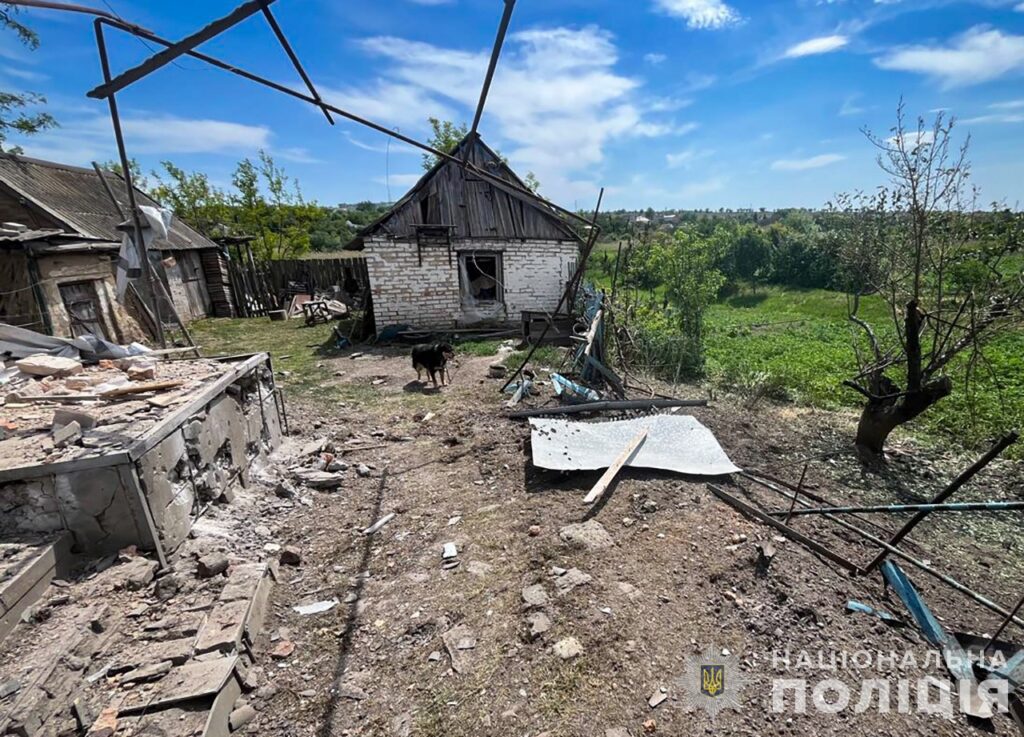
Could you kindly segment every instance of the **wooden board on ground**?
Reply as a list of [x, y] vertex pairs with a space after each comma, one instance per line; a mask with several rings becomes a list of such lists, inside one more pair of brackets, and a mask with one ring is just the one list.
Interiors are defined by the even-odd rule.
[[591, 504], [597, 501], [606, 491], [620, 470], [633, 456], [647, 438], [648, 430], [643, 428], [627, 445], [583, 500], [585, 504]]

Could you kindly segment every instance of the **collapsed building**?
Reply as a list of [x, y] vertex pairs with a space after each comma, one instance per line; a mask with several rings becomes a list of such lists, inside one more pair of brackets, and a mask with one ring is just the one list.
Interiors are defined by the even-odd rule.
[[[129, 292], [122, 301], [116, 297], [115, 272], [123, 235], [127, 227], [123, 213], [131, 212], [123, 179], [113, 172], [104, 172], [103, 178], [94, 170], [4, 153], [0, 155], [0, 257], [0, 321], [54, 335], [91, 335], [122, 343], [155, 334], [148, 309]], [[233, 316], [234, 311], [226, 260], [222, 248], [176, 217], [170, 224], [167, 238], [155, 238], [150, 245], [150, 257], [173, 305], [163, 300], [162, 315], [171, 314], [171, 306], [183, 322], [207, 316]], [[136, 188], [135, 195], [138, 205], [158, 207], [157, 203]]]
[[[552, 208], [535, 198], [514, 189], [499, 188], [453, 160], [440, 160], [389, 211], [360, 231], [347, 249], [363, 251], [367, 262], [374, 320], [378, 333], [388, 326], [407, 325], [426, 330], [444, 330], [472, 326], [505, 326], [519, 323], [525, 312], [550, 310], [558, 301], [577, 267], [582, 240]], [[524, 190], [527, 186], [477, 134], [469, 134], [450, 154]]]

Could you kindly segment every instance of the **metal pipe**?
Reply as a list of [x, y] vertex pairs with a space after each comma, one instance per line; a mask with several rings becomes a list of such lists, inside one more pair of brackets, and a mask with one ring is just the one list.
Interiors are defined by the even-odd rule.
[[[933, 569], [928, 565], [904, 552], [898, 548], [854, 525], [830, 514], [824, 514], [825, 517], [847, 530], [884, 549], [889, 553], [907, 562], [930, 575], [988, 609], [1004, 617], [1010, 617], [1011, 613], [986, 597], [970, 589], [949, 576]], [[744, 475], [748, 479], [789, 499], [791, 498], [790, 494], [771, 483], [749, 475]], [[1024, 626], [1024, 621], [1014, 616], [1013, 621], [1019, 625]], [[860, 571], [862, 575], [868, 573], [867, 568]], [[801, 499], [800, 505], [807, 506]]]
[[[413, 147], [440, 158], [457, 164], [502, 190], [541, 204], [578, 222], [596, 228], [596, 222], [589, 221], [579, 215], [548, 200], [527, 189], [493, 175], [470, 162], [466, 162], [384, 126], [349, 112], [324, 101], [318, 101], [312, 97], [195, 50], [189, 50], [185, 55], [207, 63], [253, 82], [316, 106], [325, 108], [340, 116], [393, 138]], [[100, 18], [99, 22], [167, 47], [175, 44], [151, 32], [114, 19]]]
[[[533, 345], [521, 364], [498, 392], [503, 392], [521, 373], [538, 348], [543, 342], [557, 314], [573, 291], [577, 277], [582, 277], [586, 263], [599, 231], [596, 224], [591, 232], [591, 236], [575, 272], [563, 293], [552, 314], [551, 319], [546, 321], [540, 336]], [[593, 219], [595, 223], [603, 200], [604, 188], [602, 187], [600, 191]]]
[[[939, 504], [949, 498], [1001, 453], [1005, 449], [1017, 441], [1018, 437], [1017, 432], [1011, 432], [999, 440], [994, 446], [973, 464], [962, 472], [944, 489], [932, 499], [931, 504]], [[904, 538], [921, 522], [928, 516], [929, 511], [920, 511], [901, 528], [890, 540], [890, 545], [895, 546]], [[888, 552], [884, 551], [869, 563], [865, 570], [869, 572], [878, 566], [885, 558]]]
[[809, 465], [809, 463], [805, 463], [798, 483], [793, 495], [792, 501], [784, 522], [788, 525], [794, 513], [795, 508], [805, 480]]
[[[157, 336], [162, 348], [167, 348], [160, 305], [153, 281], [153, 269], [143, 237], [141, 221], [139, 215], [129, 161], [127, 154], [115, 94], [110, 94], [107, 100], [126, 189], [135, 237], [134, 239], [141, 263], [140, 267], [147, 280], [148, 296], [152, 301], [155, 319]], [[107, 83], [111, 79], [109, 61], [102, 26], [104, 18], [97, 18], [94, 22], [96, 40], [104, 79]]]
[[[490, 59], [489, 64], [471, 128], [470, 137], [475, 137], [483, 112], [486, 101], [500, 55], [515, 4], [515, 0], [505, 0], [505, 7]], [[468, 160], [468, 149], [464, 159]]]
[[102, 10], [70, 3], [54, 2], [47, 0], [5, 0], [7, 5], [30, 7], [34, 8], [58, 10], [91, 15], [100, 18], [105, 18], [129, 25], [136, 29], [145, 30], [143, 27], [132, 24], [128, 24], [115, 14]]
[[[788, 512], [793, 515], [838, 514], [878, 513], [896, 513], [924, 511], [929, 512], [962, 512], [985, 511], [1007, 511], [1024, 510], [1024, 502], [975, 502], [973, 503], [925, 504], [832, 507], [825, 507], [801, 509]], [[776, 511], [769, 513], [775, 516], [783, 516], [787, 512]]]
[[983, 654], [991, 647], [993, 643], [997, 641], [1000, 636], [1011, 621], [1013, 621], [1018, 613], [1024, 605], [1024, 596], [1022, 596], [1008, 617], [1006, 617], [994, 634], [987, 642], [982, 650]]
[[322, 99], [302, 65], [268, 5], [264, 5], [262, 9], [266, 20], [298, 73], [305, 84], [312, 97], [320, 103], [320, 107], [330, 125], [336, 125], [329, 111], [323, 104]]

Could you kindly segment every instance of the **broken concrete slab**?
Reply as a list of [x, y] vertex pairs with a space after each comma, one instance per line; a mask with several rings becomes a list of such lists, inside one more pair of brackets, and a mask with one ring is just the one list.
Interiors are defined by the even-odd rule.
[[229, 560], [226, 555], [219, 553], [211, 553], [200, 557], [197, 561], [197, 575], [201, 578], [210, 578], [224, 573], [228, 568], [230, 564]]
[[317, 470], [305, 469], [300, 469], [293, 472], [293, 477], [299, 482], [312, 489], [325, 490], [331, 490], [336, 489], [341, 486], [344, 480], [343, 474]]
[[141, 666], [130, 671], [122, 675], [121, 680], [122, 683], [138, 683], [158, 680], [171, 671], [174, 665], [171, 661], [167, 660]]
[[536, 611], [529, 614], [527, 618], [528, 632], [530, 640], [535, 640], [547, 633], [551, 629], [552, 625], [550, 618], [543, 612]]
[[193, 699], [216, 696], [234, 674], [238, 659], [235, 655], [202, 662], [194, 662], [174, 669], [163, 678], [151, 692], [135, 691], [128, 692], [119, 712], [126, 714], [155, 709]]
[[194, 650], [199, 654], [214, 651], [218, 651], [227, 653], [237, 650], [241, 642], [249, 608], [250, 602], [245, 600], [218, 604], [210, 613], [198, 634]]
[[72, 421], [55, 429], [53, 433], [53, 443], [56, 448], [63, 448], [76, 443], [82, 438], [82, 429], [78, 422]]
[[15, 362], [15, 366], [23, 373], [40, 377], [54, 376], [58, 377], [68, 376], [82, 372], [84, 368], [82, 362], [76, 359], [39, 354], [21, 359]]
[[571, 547], [589, 550], [601, 550], [614, 545], [614, 540], [601, 523], [592, 519], [582, 523], [571, 524], [561, 528], [558, 535], [562, 541]]
[[80, 410], [68, 408], [59, 408], [55, 410], [52, 425], [54, 429], [64, 426], [76, 421], [82, 430], [89, 430], [94, 428], [97, 424], [97, 418], [87, 412]]

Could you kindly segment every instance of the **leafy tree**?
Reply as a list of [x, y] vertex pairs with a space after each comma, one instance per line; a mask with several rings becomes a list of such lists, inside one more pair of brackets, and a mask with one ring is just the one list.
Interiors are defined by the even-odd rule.
[[243, 233], [255, 236], [253, 248], [258, 258], [266, 260], [294, 258], [310, 250], [310, 234], [313, 224], [321, 217], [321, 209], [314, 203], [306, 203], [297, 183], [293, 182], [266, 151], [260, 150], [256, 164], [247, 158], [240, 162], [232, 178], [236, 191], [231, 200], [236, 227]]
[[198, 172], [187, 172], [168, 161], [162, 161], [164, 173], [151, 172], [157, 184], [151, 188], [149, 193], [154, 199], [173, 210], [176, 216], [184, 220], [201, 233], [209, 237], [219, 234], [230, 217], [227, 194], [211, 184], [206, 174]]
[[[148, 179], [143, 173], [140, 165], [136, 159], [130, 158], [128, 161], [130, 173], [134, 187], [144, 192], [149, 193], [149, 183]], [[100, 163], [101, 168], [113, 172], [119, 176], [123, 177], [123, 169], [119, 161], [112, 160]]]
[[524, 182], [529, 190], [535, 193], [539, 193], [541, 185], [540, 181], [532, 171], [528, 171], [525, 177]]
[[[16, 154], [23, 153], [19, 146], [6, 146], [7, 137], [13, 132], [24, 135], [31, 135], [47, 129], [55, 127], [57, 123], [53, 116], [45, 112], [28, 112], [27, 108], [46, 103], [45, 97], [37, 93], [0, 90], [0, 151]], [[15, 16], [19, 9], [7, 3], [0, 3], [0, 29], [10, 30], [14, 32], [22, 44], [33, 50], [39, 47], [39, 38], [35, 31], [18, 21]]]
[[[427, 119], [433, 133], [427, 142], [430, 147], [449, 155], [469, 133], [469, 127], [464, 123], [456, 124], [450, 121], [444, 121], [431, 117]], [[439, 157], [432, 154], [424, 154], [422, 163], [424, 170], [428, 171], [434, 167]]]
[[[862, 221], [843, 245], [846, 262], [856, 265], [870, 253], [878, 267], [868, 286], [887, 302], [889, 319], [875, 326], [858, 314], [859, 301], [855, 293], [849, 318], [864, 334], [863, 348], [854, 344], [860, 371], [844, 384], [862, 394], [866, 401], [857, 430], [856, 445], [865, 457], [879, 457], [890, 432], [920, 415], [954, 390], [954, 372], [969, 381], [969, 367], [984, 359], [984, 347], [995, 335], [1021, 322], [1024, 291], [1020, 254], [1024, 225], [1019, 214], [1006, 218], [980, 216], [975, 205], [976, 193], [969, 185], [968, 139], [958, 146], [953, 143], [954, 120], [938, 114], [930, 126], [920, 117], [915, 125], [907, 125], [902, 102], [898, 107], [896, 125], [885, 138], [864, 132], [879, 151], [878, 164], [891, 181], [874, 195], [851, 194], [838, 201], [844, 212]], [[971, 356], [969, 361], [956, 360], [962, 353]]]

